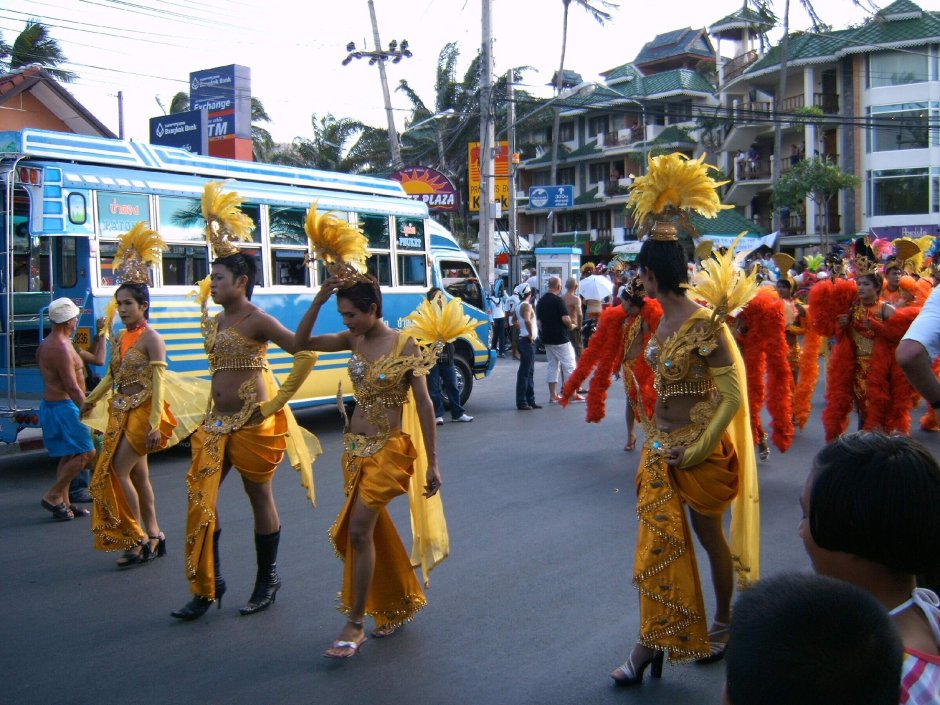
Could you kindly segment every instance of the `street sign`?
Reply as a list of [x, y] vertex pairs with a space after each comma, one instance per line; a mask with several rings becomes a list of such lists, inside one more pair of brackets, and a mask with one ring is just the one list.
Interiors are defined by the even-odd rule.
[[573, 193], [574, 187], [571, 185], [555, 185], [553, 186], [540, 186], [530, 187], [529, 192], [529, 209], [545, 209], [550, 210], [572, 208], [574, 200]]

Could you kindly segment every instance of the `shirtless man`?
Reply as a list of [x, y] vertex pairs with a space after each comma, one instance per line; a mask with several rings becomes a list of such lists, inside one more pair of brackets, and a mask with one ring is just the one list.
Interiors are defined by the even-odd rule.
[[42, 341], [37, 352], [37, 359], [44, 384], [44, 393], [40, 408], [40, 419], [44, 442], [50, 457], [59, 458], [55, 483], [41, 500], [41, 505], [50, 512], [56, 521], [66, 521], [78, 516], [88, 516], [90, 512], [69, 503], [68, 491], [71, 480], [83, 469], [93, 462], [95, 453], [89, 429], [80, 422], [79, 411], [85, 400], [85, 391], [82, 361], [72, 344], [71, 339], [77, 325], [80, 310], [69, 298], [60, 298], [50, 304], [48, 313], [52, 326], [52, 333]]
[[581, 329], [583, 322], [582, 300], [577, 292], [578, 288], [578, 281], [576, 277], [569, 277], [566, 282], [565, 287], [565, 293], [562, 298], [568, 310], [568, 314], [575, 326], [569, 333], [570, 338], [575, 350], [576, 359], [579, 361], [583, 350], [583, 344], [581, 334]]

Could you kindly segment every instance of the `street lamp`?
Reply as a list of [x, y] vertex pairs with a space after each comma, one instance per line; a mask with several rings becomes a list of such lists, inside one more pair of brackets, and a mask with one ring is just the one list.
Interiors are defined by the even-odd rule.
[[347, 55], [341, 63], [345, 67], [355, 59], [368, 58], [370, 65], [378, 65], [388, 126], [388, 136], [392, 165], [396, 169], [401, 167], [402, 163], [400, 146], [394, 122], [394, 118], [385, 70], [385, 64], [390, 60], [397, 65], [403, 58], [410, 58], [412, 54], [407, 40], [403, 39], [400, 43], [396, 40], [389, 42], [387, 51], [382, 49], [378, 29], [373, 0], [368, 0], [368, 4], [372, 26], [375, 50], [358, 50], [354, 42], [349, 42], [346, 47]]

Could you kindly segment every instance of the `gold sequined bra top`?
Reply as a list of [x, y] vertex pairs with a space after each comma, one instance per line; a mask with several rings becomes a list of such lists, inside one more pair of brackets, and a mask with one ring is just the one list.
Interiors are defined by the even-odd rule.
[[[714, 352], [718, 345], [719, 323], [712, 318], [709, 309], [700, 309], [682, 324], [679, 330], [661, 343], [656, 334], [651, 335], [645, 351], [646, 361], [654, 372], [654, 387], [660, 400], [665, 403], [671, 398], [682, 396], [707, 396], [716, 390], [709, 368], [704, 358]], [[706, 324], [696, 326], [697, 322]]]
[[381, 428], [369, 411], [376, 409], [378, 413], [373, 414], [378, 418], [386, 418], [385, 412], [389, 408], [403, 405], [407, 399], [409, 380], [407, 373], [411, 371], [418, 360], [413, 356], [401, 356], [400, 352], [409, 338], [401, 333], [392, 351], [373, 361], [369, 360], [356, 351], [351, 354], [348, 364], [348, 372], [353, 385], [357, 405], [361, 406], [370, 422]]
[[[112, 402], [114, 408], [120, 411], [136, 408], [151, 396], [152, 384], [152, 375], [149, 357], [146, 352], [136, 347], [131, 347], [121, 359], [119, 355], [111, 354], [110, 369], [115, 392]], [[121, 391], [133, 385], [139, 385], [141, 389], [131, 394], [126, 394]], [[119, 349], [119, 345], [114, 346]]]
[[210, 374], [225, 370], [260, 370], [266, 368], [267, 343], [260, 343], [245, 336], [237, 330], [237, 323], [219, 331], [219, 316], [210, 319], [204, 315], [203, 323], [204, 347], [208, 358]]

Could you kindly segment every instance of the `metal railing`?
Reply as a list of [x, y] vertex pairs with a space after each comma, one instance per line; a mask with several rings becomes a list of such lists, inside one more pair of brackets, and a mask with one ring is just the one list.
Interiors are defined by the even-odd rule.
[[743, 54], [728, 61], [723, 64], [723, 81], [728, 82], [740, 76], [746, 69], [750, 65], [756, 61], [758, 57], [758, 53], [755, 49]]

